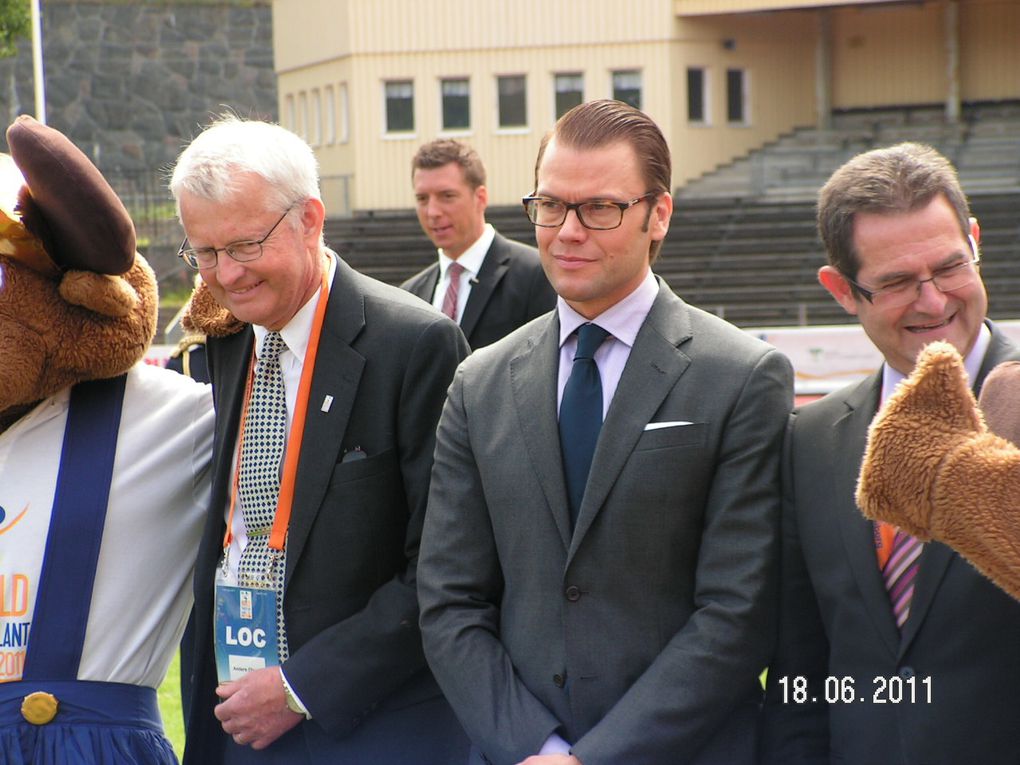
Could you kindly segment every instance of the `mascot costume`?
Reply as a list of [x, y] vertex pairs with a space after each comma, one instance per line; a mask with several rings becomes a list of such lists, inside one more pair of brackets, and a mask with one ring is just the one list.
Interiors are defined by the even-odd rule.
[[891, 396], [872, 424], [857, 491], [857, 502], [867, 517], [891, 522], [923, 540], [934, 539], [953, 547], [1002, 589], [1020, 600], [1020, 447], [1020, 410], [1017, 393], [1020, 389], [1020, 362], [1001, 363], [987, 377], [978, 403], [973, 397], [961, 357], [951, 345], [941, 342], [929, 345], [921, 353], [912, 375]]
[[0, 761], [9, 765], [177, 763], [163, 732], [155, 692], [177, 647], [192, 602], [191, 575], [208, 497], [213, 417], [209, 387], [142, 361], [156, 327], [157, 301], [155, 275], [135, 249], [135, 231], [126, 209], [95, 167], [63, 134], [22, 116], [6, 131], [11, 156], [0, 155], [4, 199], [0, 199]]

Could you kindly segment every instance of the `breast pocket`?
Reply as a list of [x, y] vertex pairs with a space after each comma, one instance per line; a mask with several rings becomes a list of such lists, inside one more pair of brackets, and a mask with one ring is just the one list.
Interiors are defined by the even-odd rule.
[[389, 449], [378, 454], [354, 459], [349, 458], [338, 461], [335, 466], [331, 482], [332, 486], [343, 483], [365, 479], [399, 470], [396, 449]]
[[702, 447], [706, 444], [708, 429], [708, 423], [692, 423], [685, 425], [680, 425], [658, 428], [644, 431], [639, 438], [634, 451], [645, 451], [681, 447]]

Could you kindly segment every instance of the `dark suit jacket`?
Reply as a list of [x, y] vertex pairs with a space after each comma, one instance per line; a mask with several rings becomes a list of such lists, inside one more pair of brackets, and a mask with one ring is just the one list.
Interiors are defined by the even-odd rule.
[[[477, 351], [459, 367], [441, 421], [419, 568], [419, 588], [426, 653], [443, 689], [475, 744], [492, 763], [511, 765], [536, 752], [551, 733], [559, 731], [585, 765], [657, 765], [692, 762], [737, 765], [753, 762], [760, 673], [770, 653], [777, 551], [780, 444], [792, 397], [792, 374], [785, 356], [724, 322], [684, 303], [661, 280], [658, 296], [638, 335], [602, 428], [576, 528], [571, 532], [557, 426], [558, 314], [537, 319], [493, 346]], [[648, 431], [653, 422], [688, 423]]]
[[[881, 372], [807, 406], [792, 418], [785, 449], [780, 629], [777, 652], [769, 670], [765, 717], [764, 760], [775, 765], [838, 763], [896, 765], [981, 763], [985, 765], [1020, 762], [1020, 727], [1016, 723], [1016, 695], [1020, 680], [1020, 607], [949, 548], [933, 542], [923, 548], [910, 614], [901, 639], [876, 560], [873, 526], [855, 507], [854, 493], [869, 424], [877, 410], [881, 392]], [[1018, 351], [995, 327], [977, 384], [995, 364], [1017, 355]], [[826, 681], [831, 700], [842, 678], [850, 678], [855, 692], [826, 705]], [[794, 677], [806, 678], [807, 689], [799, 701], [793, 698]], [[905, 699], [894, 704], [888, 692], [903, 688]], [[916, 701], [908, 700], [912, 688]]]
[[[535, 248], [503, 237], [497, 232], [480, 269], [476, 284], [472, 285], [460, 325], [472, 349], [476, 349], [494, 342], [536, 317], [551, 310], [555, 306], [556, 295], [546, 277]], [[402, 288], [431, 303], [439, 276], [439, 266], [437, 261], [403, 283]]]
[[[310, 747], [331, 752], [322, 762], [348, 763], [342, 744], [368, 722], [391, 739], [407, 741], [406, 762], [433, 762], [418, 756], [430, 739], [454, 741], [464, 734], [426, 719], [417, 721], [419, 727], [433, 726], [423, 743], [420, 730], [402, 730], [378, 724], [397, 709], [406, 723], [408, 706], [440, 695], [425, 663], [417, 623], [416, 560], [432, 462], [434, 430], [455, 366], [468, 352], [462, 334], [452, 322], [401, 291], [359, 274], [338, 259], [315, 364], [287, 546], [284, 605], [290, 653], [284, 672], [314, 719], [299, 726]], [[215, 567], [221, 557], [233, 455], [253, 337], [249, 326], [242, 333], [207, 341], [217, 414], [212, 499], [196, 567], [196, 677], [185, 762], [206, 764], [218, 762], [225, 735], [213, 715], [216, 679], [211, 639]], [[368, 457], [344, 462], [344, 454], [360, 448]], [[326, 395], [334, 397], [327, 413], [319, 406]]]

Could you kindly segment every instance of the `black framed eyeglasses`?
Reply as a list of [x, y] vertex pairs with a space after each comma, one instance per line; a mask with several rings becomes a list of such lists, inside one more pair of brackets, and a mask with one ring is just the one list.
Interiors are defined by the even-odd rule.
[[930, 277], [925, 279], [905, 278], [875, 289], [864, 286], [845, 276], [843, 277], [871, 304], [881, 308], [895, 308], [905, 306], [913, 302], [920, 296], [922, 285], [929, 282], [942, 293], [950, 292], [964, 287], [974, 282], [977, 277], [977, 266], [980, 261], [980, 256], [975, 250], [974, 257], [938, 270]]
[[223, 247], [189, 248], [188, 238], [184, 239], [178, 251], [178, 255], [185, 263], [189, 267], [196, 270], [215, 267], [218, 260], [218, 253], [222, 251], [235, 261], [245, 263], [259, 259], [263, 253], [263, 245], [292, 210], [294, 206], [290, 206], [281, 216], [265, 236], [258, 240], [247, 240], [231, 243]]
[[592, 230], [610, 230], [619, 227], [622, 223], [624, 213], [630, 208], [646, 200], [658, 197], [662, 192], [650, 191], [625, 203], [612, 200], [593, 200], [577, 203], [567, 203], [554, 198], [543, 196], [526, 196], [522, 200], [525, 211], [530, 221], [535, 225], [542, 227], [557, 227], [563, 224], [569, 211], [574, 210], [582, 226]]

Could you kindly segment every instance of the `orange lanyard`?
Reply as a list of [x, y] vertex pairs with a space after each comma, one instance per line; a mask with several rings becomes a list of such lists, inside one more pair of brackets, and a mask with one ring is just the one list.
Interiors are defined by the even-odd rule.
[[[288, 438], [288, 446], [285, 458], [275, 517], [268, 545], [272, 550], [283, 551], [292, 509], [296, 475], [302, 444], [312, 377], [329, 294], [327, 275], [324, 270], [322, 278], [322, 288], [315, 314], [303, 365], [293, 420]], [[224, 553], [229, 548], [232, 538], [232, 522], [237, 501], [241, 460], [244, 443], [244, 427], [252, 390], [256, 360], [254, 346], [253, 348], [245, 390], [238, 441], [239, 451], [232, 486], [230, 506], [224, 541]]]

